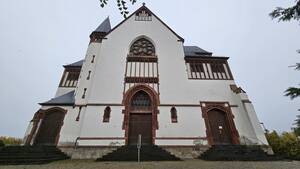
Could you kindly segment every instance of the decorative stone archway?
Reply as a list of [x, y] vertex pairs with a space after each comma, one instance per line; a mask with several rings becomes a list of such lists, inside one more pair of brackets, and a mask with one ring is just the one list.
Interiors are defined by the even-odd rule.
[[[29, 135], [25, 143], [25, 144], [29, 145], [33, 140], [33, 145], [57, 145], [60, 135], [60, 131], [63, 124], [63, 121], [67, 110], [63, 109], [59, 107], [54, 107], [44, 110], [41, 109], [35, 113], [34, 117], [32, 121], [33, 122], [33, 126]], [[51, 128], [51, 132], [50, 133], [50, 129], [48, 133], [46, 130]]]
[[132, 101], [134, 97], [138, 92], [142, 92], [146, 94], [149, 97], [151, 105], [149, 107], [149, 113], [151, 113], [152, 132], [151, 135], [152, 139], [151, 140], [151, 144], [155, 144], [156, 131], [158, 128], [158, 123], [157, 118], [159, 101], [159, 97], [155, 90], [147, 85], [141, 84], [139, 84], [132, 87], [124, 94], [123, 99], [123, 105], [125, 105], [125, 109], [123, 111], [124, 117], [123, 124], [123, 128], [125, 131], [125, 141], [127, 146], [130, 142], [129, 141], [130, 120], [130, 116], [134, 114], [137, 115], [140, 113], [146, 113], [144, 112], [135, 112], [134, 108], [132, 104]]
[[216, 142], [215, 144], [213, 130], [211, 127], [209, 116], [209, 112], [214, 110], [223, 112], [225, 114], [225, 118], [228, 129], [229, 135], [230, 133], [231, 144], [236, 144], [234, 145], [240, 144], [238, 131], [237, 130], [234, 123], [234, 116], [232, 113], [230, 106], [228, 102], [200, 102], [202, 111], [202, 117], [204, 118], [206, 127], [206, 131], [208, 143], [210, 145], [218, 144]]

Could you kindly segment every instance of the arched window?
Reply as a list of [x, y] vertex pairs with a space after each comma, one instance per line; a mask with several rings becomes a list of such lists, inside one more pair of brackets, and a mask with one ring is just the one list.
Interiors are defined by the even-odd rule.
[[171, 122], [173, 123], [177, 123], [178, 122], [177, 115], [177, 111], [175, 107], [172, 107], [170, 111], [171, 113]]
[[141, 38], [139, 39], [132, 44], [130, 48], [130, 54], [137, 56], [154, 56], [155, 54], [155, 49], [154, 45], [147, 39], [145, 38]]
[[111, 108], [108, 106], [107, 106], [104, 111], [103, 120], [104, 123], [108, 123], [110, 119]]
[[134, 96], [133, 96], [131, 104], [131, 109], [134, 110], [150, 110], [151, 108], [151, 100], [149, 96], [146, 92], [142, 91], [137, 92]]

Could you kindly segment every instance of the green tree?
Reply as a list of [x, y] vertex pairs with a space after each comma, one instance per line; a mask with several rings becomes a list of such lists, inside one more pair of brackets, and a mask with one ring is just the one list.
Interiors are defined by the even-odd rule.
[[[296, 0], [294, 5], [289, 7], [284, 8], [282, 7], [278, 7], [269, 14], [273, 19], [278, 19], [278, 21], [286, 21], [295, 20], [299, 21], [300, 19], [300, 0]], [[287, 96], [291, 98], [292, 100], [300, 96], [300, 88], [298, 87], [289, 87], [285, 92], [285, 96]], [[293, 128], [294, 132], [297, 136], [300, 136], [300, 115], [298, 115], [296, 120], [295, 121], [295, 127]], [[295, 63], [297, 64], [292, 67], [295, 67], [296, 70], [300, 70], [300, 63]], [[300, 53], [300, 49], [296, 52]]]
[[[288, 96], [292, 99], [294, 99], [300, 96], [300, 88], [294, 87], [289, 87], [285, 92], [285, 96]], [[292, 67], [295, 67], [295, 70], [300, 70], [300, 63], [296, 63], [296, 65]]]
[[279, 21], [289, 21], [293, 19], [294, 20], [299, 20], [300, 18], [300, 0], [296, 0], [294, 5], [290, 7], [282, 8], [284, 7], [278, 7], [270, 13], [270, 15], [273, 19], [278, 18]]
[[[128, 2], [132, 4], [133, 5], [138, 1], [136, 0], [116, 0], [118, 9], [120, 10], [120, 14], [123, 15], [124, 18], [126, 18], [129, 13], [127, 5]], [[103, 8], [107, 5], [109, 0], [99, 0], [100, 2], [100, 6]]]
[[294, 126], [293, 130], [296, 136], [300, 136], [300, 115], [298, 115], [296, 120], [295, 121], [294, 125], [295, 127]]
[[[278, 21], [285, 21], [296, 20], [300, 20], [300, 0], [296, 0], [294, 5], [290, 7], [282, 8], [284, 7], [278, 7], [272, 11], [269, 15], [274, 19], [278, 19]], [[300, 96], [300, 88], [296, 87], [289, 87], [285, 92], [285, 96], [289, 96], [291, 99], [295, 99], [295, 98]], [[300, 70], [300, 63], [296, 63], [295, 68], [296, 66], [296, 70]], [[300, 50], [298, 50], [298, 53], [300, 53]]]

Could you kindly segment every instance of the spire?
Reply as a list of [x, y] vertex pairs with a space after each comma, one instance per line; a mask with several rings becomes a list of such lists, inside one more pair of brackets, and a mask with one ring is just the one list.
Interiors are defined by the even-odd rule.
[[109, 17], [107, 17], [98, 27], [95, 31], [94, 30], [90, 36], [90, 43], [93, 42], [101, 42], [104, 37], [111, 31], [111, 26]]
[[94, 32], [105, 32], [106, 33], [110, 31], [111, 30], [111, 26], [109, 17], [107, 17], [99, 26]]

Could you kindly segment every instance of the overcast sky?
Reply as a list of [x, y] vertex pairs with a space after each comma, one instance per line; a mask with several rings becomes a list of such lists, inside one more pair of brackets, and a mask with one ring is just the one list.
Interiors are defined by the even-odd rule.
[[[295, 0], [228, 0], [224, 1], [216, 0], [188, 0], [184, 1], [164, 0], [138, 0], [137, 4], [129, 8], [131, 13], [140, 6], [143, 2], [166, 23], [181, 36], [185, 38], [185, 45], [195, 45], [212, 52], [217, 56], [230, 56], [229, 62], [236, 81], [248, 94], [255, 107], [260, 120], [265, 123], [267, 128], [283, 131], [290, 129], [300, 107], [300, 98], [291, 101], [282, 93], [286, 88], [300, 83], [300, 73], [288, 67], [300, 61], [300, 55], [295, 52], [300, 48], [300, 27], [298, 22], [279, 23], [268, 16], [269, 12], [277, 6], [284, 6], [292, 4]], [[114, 2], [104, 9], [100, 8], [98, 0], [0, 0], [0, 72], [1, 76], [0, 89], [0, 135], [22, 137], [29, 122], [39, 107], [38, 103], [48, 100], [54, 96], [56, 90], [63, 71], [62, 65], [76, 61], [84, 58], [88, 44], [90, 33], [109, 15], [113, 26], [120, 22], [123, 18], [119, 13]]]

